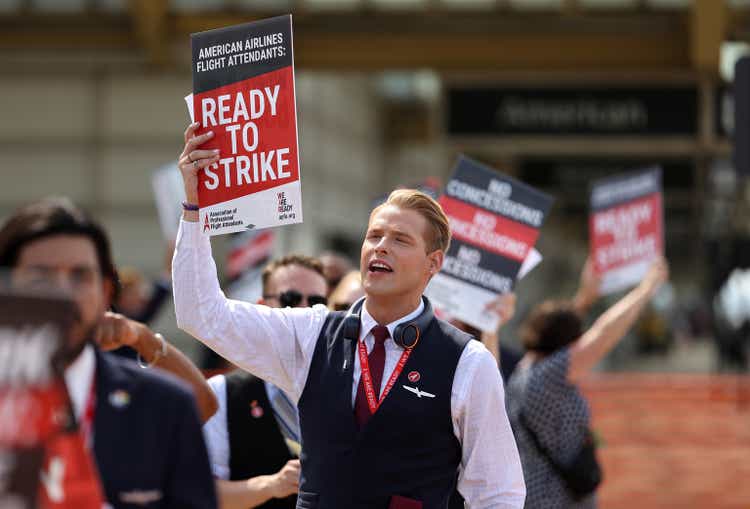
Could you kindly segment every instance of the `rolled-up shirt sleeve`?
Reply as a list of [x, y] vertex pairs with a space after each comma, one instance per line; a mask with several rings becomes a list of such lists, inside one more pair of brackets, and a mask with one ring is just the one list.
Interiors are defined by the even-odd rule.
[[295, 401], [299, 399], [305, 384], [316, 342], [328, 312], [326, 306], [318, 305], [311, 308], [290, 308], [278, 309], [226, 298], [219, 285], [215, 263], [212, 256], [209, 237], [201, 233], [199, 223], [181, 221], [173, 259], [173, 288], [177, 325], [220, 355], [239, 367], [246, 370], [286, 391]]
[[523, 509], [526, 491], [518, 450], [505, 408], [503, 381], [494, 358], [480, 342], [472, 341], [465, 349], [458, 363], [452, 394], [452, 413], [455, 433], [462, 446], [462, 459], [457, 487], [464, 499], [468, 509]]

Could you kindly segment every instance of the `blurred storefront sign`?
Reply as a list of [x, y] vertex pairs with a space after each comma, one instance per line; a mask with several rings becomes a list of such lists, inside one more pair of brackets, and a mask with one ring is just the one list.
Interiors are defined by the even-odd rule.
[[672, 86], [614, 87], [545, 88], [539, 87], [449, 87], [446, 92], [446, 129], [450, 135], [463, 136], [558, 135], [589, 135], [628, 136], [639, 135], [692, 136], [698, 134], [698, 88], [693, 85]]

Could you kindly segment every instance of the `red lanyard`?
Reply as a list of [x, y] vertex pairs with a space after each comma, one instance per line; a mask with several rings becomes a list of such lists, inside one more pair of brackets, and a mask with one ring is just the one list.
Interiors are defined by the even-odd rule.
[[364, 341], [359, 341], [358, 343], [361, 373], [368, 405], [371, 415], [374, 415], [382, 402], [391, 390], [402, 371], [411, 353], [411, 349], [404, 350], [396, 366], [381, 395], [379, 400], [376, 400], [375, 391], [369, 366], [368, 357], [366, 346]]
[[91, 382], [90, 392], [86, 404], [85, 408], [80, 420], [80, 427], [84, 442], [89, 449], [93, 444], [92, 440], [93, 436], [93, 424], [95, 412], [96, 398], [96, 393], [95, 389], [96, 385], [94, 376]]

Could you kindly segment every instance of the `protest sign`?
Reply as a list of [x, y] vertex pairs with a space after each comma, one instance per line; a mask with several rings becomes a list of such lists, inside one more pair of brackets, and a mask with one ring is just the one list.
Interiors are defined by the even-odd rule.
[[227, 256], [225, 266], [225, 272], [228, 279], [234, 281], [247, 271], [256, 268], [262, 268], [272, 255], [275, 243], [275, 233], [271, 230], [245, 232], [234, 235], [230, 242], [230, 246]]
[[0, 508], [101, 509], [104, 499], [93, 461], [78, 430], [63, 377], [63, 352], [77, 309], [72, 302], [59, 298], [10, 294], [3, 291], [0, 295]]
[[200, 148], [219, 150], [220, 160], [199, 173], [199, 194], [200, 218], [203, 233], [214, 235], [302, 222], [301, 191], [298, 152], [291, 16], [287, 15], [230, 27], [192, 34], [193, 98], [193, 116], [200, 125], [198, 134], [211, 130], [215, 136]]
[[264, 266], [269, 260], [273, 252], [275, 244], [275, 235], [272, 230], [266, 229], [259, 231], [248, 231], [232, 235], [225, 265], [225, 273], [229, 282], [226, 294], [232, 299], [250, 302], [256, 302], [263, 296], [262, 285], [262, 275]]
[[594, 264], [595, 273], [601, 277], [600, 294], [610, 294], [637, 284], [643, 278], [654, 259], [663, 254], [663, 213], [661, 177], [661, 168], [655, 167], [634, 173], [612, 177], [595, 182], [592, 186], [590, 202], [591, 212], [589, 223], [590, 239], [590, 257]]
[[[496, 328], [498, 316], [484, 311], [485, 306], [498, 295], [510, 291], [524, 263], [533, 251], [540, 229], [552, 203], [551, 197], [518, 181], [462, 156], [440, 199], [441, 204], [450, 221], [452, 236], [451, 246], [446, 254], [441, 272], [434, 276], [427, 290], [427, 295], [448, 314], [480, 329], [490, 331]], [[526, 271], [541, 259], [536, 252], [526, 265]]]
[[176, 238], [180, 219], [182, 212], [182, 207], [181, 203], [185, 199], [182, 179], [179, 169], [175, 163], [171, 163], [156, 169], [152, 175], [152, 186], [156, 203], [161, 228], [167, 242], [174, 242]]

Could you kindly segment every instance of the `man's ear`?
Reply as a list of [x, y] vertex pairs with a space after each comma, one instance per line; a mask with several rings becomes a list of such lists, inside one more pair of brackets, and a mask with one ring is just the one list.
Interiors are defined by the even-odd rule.
[[443, 262], [445, 253], [439, 249], [428, 254], [428, 261], [429, 263], [428, 268], [431, 276], [433, 276], [439, 272], [442, 267]]

